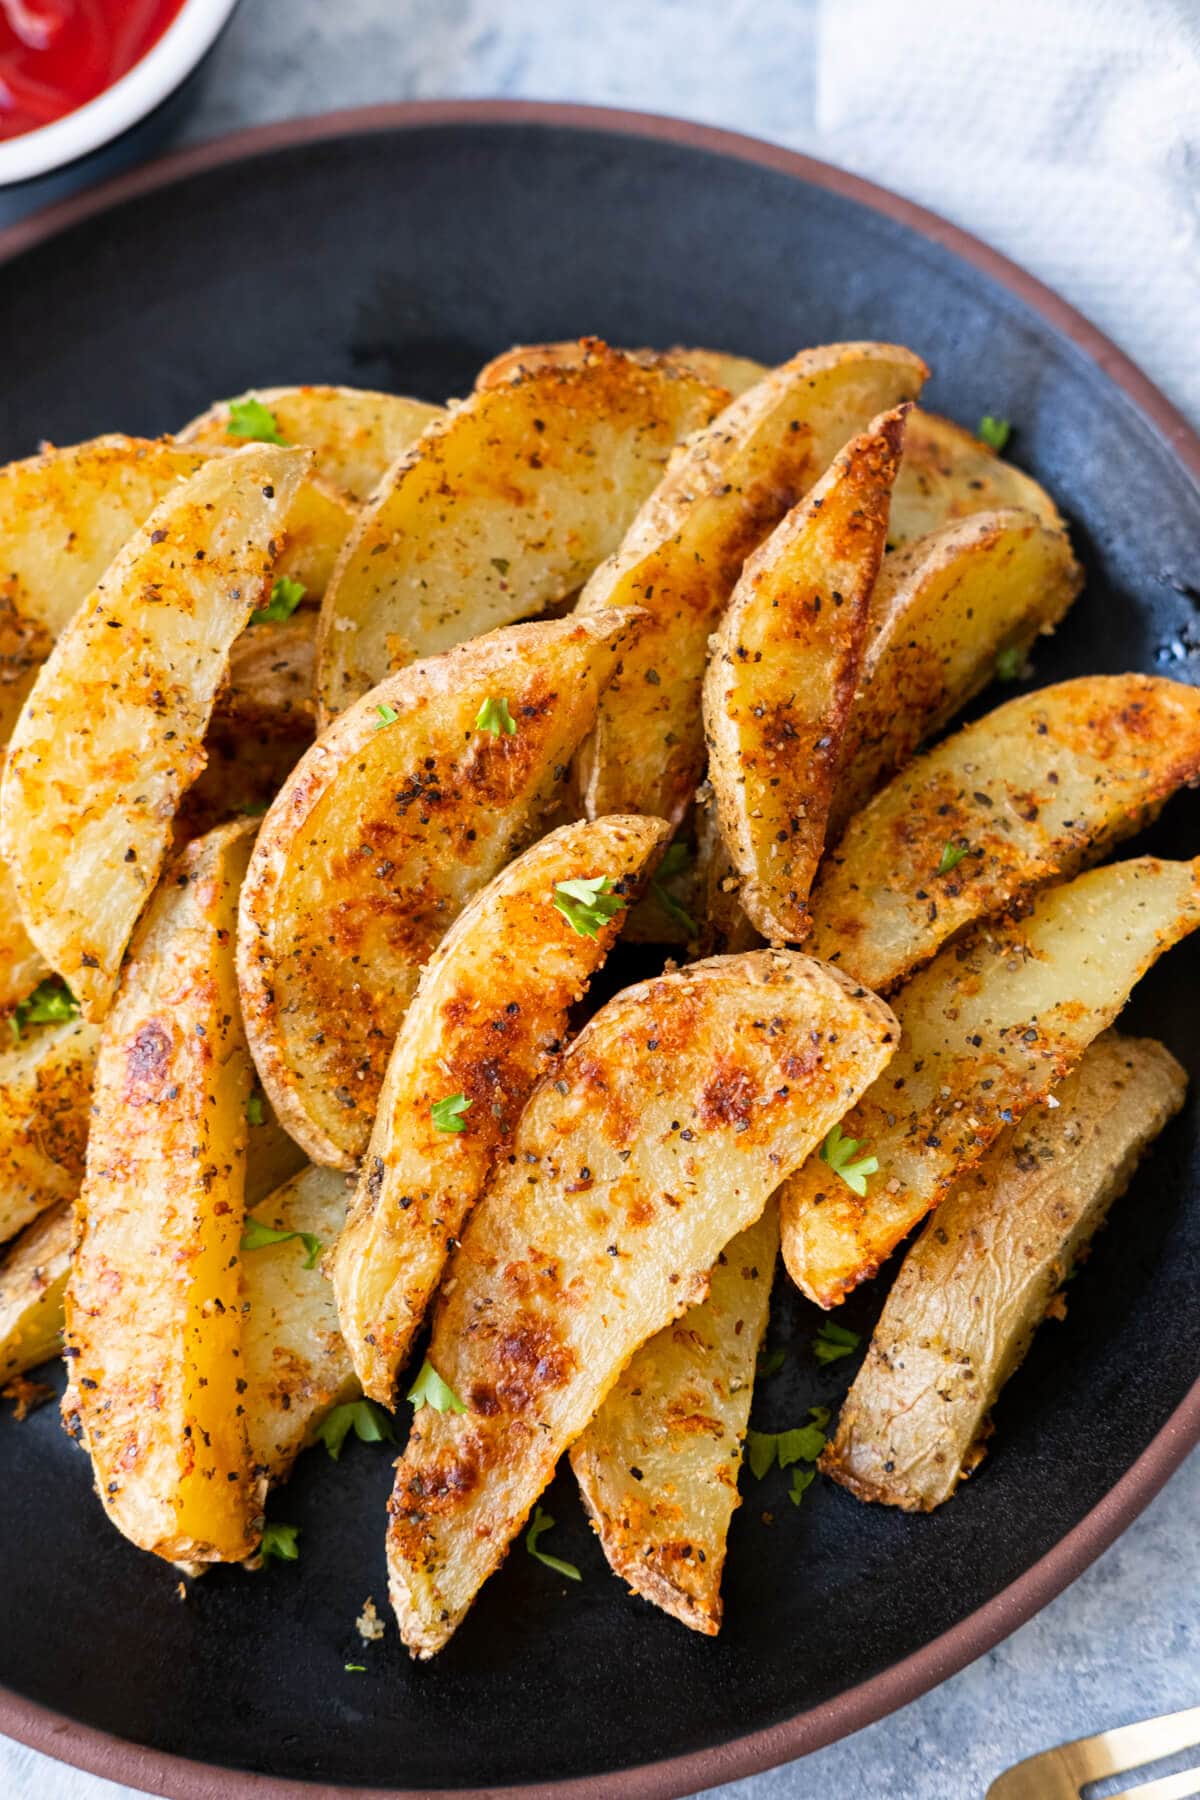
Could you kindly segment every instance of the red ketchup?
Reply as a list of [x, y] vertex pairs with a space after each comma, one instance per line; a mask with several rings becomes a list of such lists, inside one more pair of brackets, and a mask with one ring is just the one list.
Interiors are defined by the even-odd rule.
[[185, 0], [0, 0], [0, 141], [43, 127], [99, 96], [142, 59], [182, 8]]

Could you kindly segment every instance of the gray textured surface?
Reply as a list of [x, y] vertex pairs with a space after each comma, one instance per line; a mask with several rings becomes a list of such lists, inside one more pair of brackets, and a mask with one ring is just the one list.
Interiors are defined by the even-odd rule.
[[[1172, 114], [1172, 98], [1191, 94], [1191, 132], [1197, 131], [1196, 17], [1191, 0], [1148, 0], [1131, 8], [1093, 0], [1059, 0], [1059, 7], [984, 9], [1013, 21], [1056, 11], [1066, 43], [1088, 53], [1086, 129], [1082, 142], [1033, 140], [1027, 124], [1038, 103], [1060, 116], [1043, 79], [1050, 64], [1012, 39], [1002, 79], [988, 78], [996, 47], [976, 44], [977, 94], [958, 85], [951, 108], [925, 105], [902, 45], [877, 32], [874, 0], [840, 0], [825, 18], [811, 0], [526, 0], [246, 0], [220, 50], [188, 137], [199, 140], [249, 122], [371, 101], [490, 94], [592, 101], [675, 113], [755, 133], [828, 157], [894, 186], [988, 237], [1065, 293], [1130, 352], [1185, 410], [1200, 416], [1200, 369], [1187, 347], [1194, 332], [1200, 147]], [[1194, 1540], [1200, 1509], [1200, 1457], [1194, 1456], [1135, 1526], [1066, 1594], [987, 1657], [901, 1713], [803, 1762], [717, 1790], [728, 1799], [966, 1800], [1011, 1762], [1057, 1740], [1200, 1701], [1200, 1564]], [[10, 1800], [111, 1800], [123, 1791], [0, 1740], [0, 1792]], [[955, 84], [954, 68], [933, 63], [934, 46], [959, 37], [934, 0], [892, 11], [928, 38], [925, 79]], [[976, 128], [991, 108], [991, 130], [1003, 130], [1010, 165], [1027, 149], [1046, 179], [1003, 179]], [[1097, 145], [1139, 144], [1122, 171], [1128, 194], [1097, 178]], [[1113, 209], [1127, 202], [1138, 217], [1140, 261], [1113, 227]], [[856, 29], [875, 57], [862, 79], [845, 54]]]

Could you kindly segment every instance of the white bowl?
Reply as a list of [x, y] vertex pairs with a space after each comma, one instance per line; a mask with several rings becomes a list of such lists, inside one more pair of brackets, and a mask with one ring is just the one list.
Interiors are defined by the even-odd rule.
[[239, 0], [186, 0], [165, 33], [126, 74], [100, 95], [52, 123], [10, 139], [0, 140], [0, 187], [30, 180], [73, 162], [110, 143], [147, 116], [184, 82], [208, 52]]

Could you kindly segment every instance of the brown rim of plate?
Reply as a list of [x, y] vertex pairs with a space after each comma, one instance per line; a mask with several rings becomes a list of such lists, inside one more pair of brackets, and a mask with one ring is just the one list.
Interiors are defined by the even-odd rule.
[[[0, 231], [0, 264], [96, 213], [180, 179], [247, 157], [342, 135], [390, 129], [463, 124], [535, 124], [612, 132], [674, 143], [758, 164], [869, 207], [934, 242], [1012, 292], [1085, 353], [1146, 415], [1186, 468], [1200, 481], [1200, 436], [1126, 355], [1055, 292], [975, 237], [886, 189], [819, 160], [735, 132], [637, 112], [570, 104], [488, 100], [412, 102], [358, 108], [253, 127], [157, 160]], [[468, 1800], [669, 1800], [766, 1770], [831, 1744], [919, 1697], [985, 1653], [1059, 1594], [1131, 1524], [1200, 1439], [1200, 1378], [1130, 1469], [1088, 1514], [1024, 1574], [963, 1620], [883, 1673], [774, 1726], [704, 1750], [650, 1765], [566, 1781], [453, 1792]], [[328, 1785], [223, 1768], [141, 1746], [70, 1720], [0, 1686], [0, 1734], [113, 1782], [174, 1800], [425, 1800], [425, 1791]]]

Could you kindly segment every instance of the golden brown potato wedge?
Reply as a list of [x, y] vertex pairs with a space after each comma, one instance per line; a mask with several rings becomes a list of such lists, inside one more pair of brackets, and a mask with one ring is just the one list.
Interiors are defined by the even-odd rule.
[[1200, 780], [1200, 690], [1164, 678], [1126, 675], [1081, 677], [1010, 701], [908, 765], [851, 823], [837, 849], [823, 862], [812, 898], [812, 951], [878, 991], [888, 991], [971, 920], [1002, 911], [1045, 882], [1073, 874], [1151, 819], [1177, 787]]
[[715, 1636], [722, 1620], [721, 1582], [730, 1520], [739, 1502], [738, 1480], [754, 1385], [756, 1359], [765, 1332], [779, 1235], [777, 1207], [769, 1205], [759, 1220], [727, 1245], [712, 1270], [707, 1298], [660, 1331], [637, 1352], [570, 1453], [572, 1467], [609, 1565], [632, 1589], [692, 1629]]
[[871, 620], [854, 705], [848, 721], [828, 829], [831, 843], [880, 785], [992, 678], [1000, 656], [1022, 656], [1039, 633], [1051, 631], [1077, 595], [1083, 578], [1064, 534], [1049, 530], [1023, 512], [992, 512], [965, 519], [884, 558], [871, 603]]
[[56, 1023], [25, 1026], [19, 1038], [10, 1037], [7, 1021], [0, 1049], [0, 1243], [5, 1242], [58, 1202], [75, 1197], [82, 1181], [88, 1129], [88, 1107], [99, 1036], [97, 1027], [75, 1018]]
[[203, 739], [234, 641], [271, 582], [274, 538], [303, 471], [304, 452], [257, 445], [228, 457], [214, 458], [165, 499], [133, 537], [59, 638], [23, 709], [5, 762], [2, 803], [3, 844], [26, 928], [47, 961], [68, 981], [87, 1018], [101, 1019], [113, 995], [124, 949], [171, 845], [173, 816], [181, 796], [203, 766]]
[[528, 616], [571, 594], [617, 543], [636, 509], [660, 478], [675, 441], [713, 416], [725, 396], [689, 374], [659, 365], [648, 368], [594, 341], [578, 364], [538, 367], [474, 394], [429, 429], [387, 475], [349, 538], [323, 605], [318, 651], [318, 701], [330, 717], [403, 665]]
[[[549, 834], [506, 867], [462, 912], [429, 961], [393, 1046], [353, 1208], [335, 1253], [333, 1277], [342, 1329], [365, 1393], [390, 1406], [397, 1371], [404, 1363], [444, 1268], [497, 1154], [510, 1138], [528, 1094], [566, 1032], [568, 1015], [618, 935], [626, 905], [641, 886], [642, 872], [670, 835], [665, 822], [633, 817], [569, 824]], [[591, 883], [575, 901], [559, 884]], [[595, 890], [601, 904], [588, 910], [587, 893]]]
[[[0, 855], [0, 1010], [7, 1011], [32, 992], [49, 971], [47, 963], [29, 936], [20, 915], [16, 888], [6, 860]], [[3, 773], [3, 754], [0, 750], [0, 781]]]
[[[1113, 1022], [1136, 982], [1163, 952], [1200, 925], [1200, 862], [1169, 862], [1146, 856], [1102, 868], [1040, 893], [1028, 918], [981, 928], [960, 945], [946, 945], [894, 1000], [902, 1029], [901, 1045], [889, 1069], [841, 1123], [839, 1143], [829, 1142], [781, 1190], [782, 1243], [786, 1265], [795, 1282], [822, 1307], [836, 1305], [854, 1285], [873, 1274], [914, 1226], [978, 1163], [1005, 1126], [1039, 1103], [1076, 1063], [1092, 1040]], [[835, 1164], [860, 1152], [879, 1168], [840, 1176]]]
[[190, 845], [167, 872], [135, 937], [116, 1000], [105, 1024], [95, 1083], [86, 1179], [76, 1207], [77, 1240], [66, 1296], [65, 1350], [71, 1376], [63, 1415], [90, 1452], [100, 1499], [113, 1523], [134, 1543], [173, 1561], [242, 1560], [258, 1539], [263, 1485], [253, 1468], [238, 1387], [242, 1377], [238, 1247], [243, 1225], [247, 1119], [253, 1072], [239, 1019], [234, 951], [238, 886], [248, 859], [253, 826], [242, 822]]
[[666, 360], [691, 371], [711, 383], [725, 388], [734, 399], [770, 375], [770, 366], [729, 352], [698, 347], [673, 346], [663, 353]]
[[1064, 530], [1063, 520], [1050, 497], [1032, 478], [1003, 460], [969, 431], [940, 416], [915, 408], [909, 418], [902, 464], [894, 487], [889, 532], [889, 549], [899, 549], [960, 518], [984, 511], [1019, 509], [1031, 514], [1050, 530]]
[[227, 684], [219, 695], [213, 725], [228, 729], [279, 733], [311, 738], [315, 721], [314, 681], [317, 611], [304, 606], [287, 619], [252, 624], [235, 640], [230, 654]]
[[708, 642], [729, 600], [745, 559], [817, 480], [849, 437], [883, 409], [916, 394], [928, 370], [918, 357], [900, 347], [878, 344], [846, 344], [802, 352], [747, 391], [684, 448], [632, 524], [619, 550], [590, 577], [577, 606], [585, 616], [627, 604], [641, 604], [651, 614], [603, 700], [597, 727], [579, 759], [578, 782], [588, 814], [643, 811], [680, 821], [703, 772], [704, 751], [700, 693]]
[[1138, 1159], [1184, 1101], [1187, 1076], [1159, 1043], [1105, 1033], [1089, 1048], [1075, 1072], [1055, 1090], [1056, 1108], [1038, 1107], [1003, 1135], [983, 1162], [952, 1190], [904, 1260], [820, 1466], [859, 1498], [926, 1512], [943, 1503], [983, 1457], [991, 1405], [1023, 1359], [1056, 1291], [1133, 1175]]
[[[347, 387], [310, 385], [261, 389], [246, 397], [270, 414], [266, 422], [286, 443], [311, 449], [317, 474], [357, 501], [364, 501], [390, 467], [433, 421], [444, 416], [443, 408], [407, 397]], [[178, 433], [175, 441], [208, 450], [234, 450], [255, 436], [253, 413], [248, 419], [236, 403], [222, 400], [193, 420]]]
[[703, 690], [703, 714], [711, 780], [722, 838], [740, 882], [739, 902], [756, 929], [768, 940], [799, 942], [809, 929], [808, 894], [824, 844], [826, 817], [835, 782], [843, 730], [854, 699], [872, 592], [884, 548], [889, 498], [903, 442], [904, 408], [880, 416], [848, 444], [805, 500], [794, 508], [747, 562], [712, 644]]
[[[664, 351], [646, 349], [624, 350], [624, 354], [641, 363], [652, 366], [665, 364], [685, 370], [715, 388], [724, 388], [727, 398], [733, 398], [761, 380], [770, 372], [767, 366], [733, 354], [709, 349], [676, 346]], [[515, 346], [495, 357], [480, 371], [475, 384], [477, 390], [494, 388], [512, 379], [515, 375], [531, 373], [535, 369], [579, 365], [586, 353], [587, 340], [569, 340], [539, 344]]]
[[448, 1640], [570, 1445], [579, 1436], [639, 1345], [707, 1294], [711, 1267], [728, 1241], [759, 1218], [777, 1181], [803, 1157], [890, 1056], [895, 1023], [884, 1004], [808, 958], [781, 951], [704, 962], [626, 990], [600, 1009], [527, 1104], [513, 1141], [469, 1222], [436, 1313], [428, 1360], [466, 1410], [419, 1409], [395, 1481], [388, 1541], [391, 1592], [403, 1640], [415, 1655], [430, 1656]]
[[[252, 1049], [263, 1083], [283, 1123], [314, 1161], [350, 1168], [365, 1149], [392, 1045], [427, 958], [469, 900], [523, 847], [562, 793], [569, 757], [594, 718], [597, 699], [634, 617], [628, 613], [602, 621], [567, 619], [508, 628], [399, 672], [350, 709], [303, 757], [265, 819], [243, 897], [239, 952], [243, 1005]], [[491, 705], [495, 730], [478, 722]]]
[[71, 1202], [62, 1200], [27, 1227], [0, 1258], [0, 1385], [59, 1354], [63, 1319], [63, 1294], [66, 1282], [73, 1231]]
[[[241, 1375], [246, 1385], [242, 1398], [251, 1454], [257, 1473], [266, 1475], [272, 1486], [286, 1478], [297, 1455], [310, 1443], [321, 1420], [334, 1407], [358, 1396], [359, 1387], [339, 1329], [335, 1299], [329, 1280], [302, 1238], [296, 1235], [252, 1249], [243, 1244], [241, 1260], [242, 1318]], [[247, 1205], [257, 1223], [271, 1231], [305, 1234], [327, 1250], [335, 1243], [345, 1220], [349, 1191], [345, 1174], [309, 1165], [266, 1198]]]

